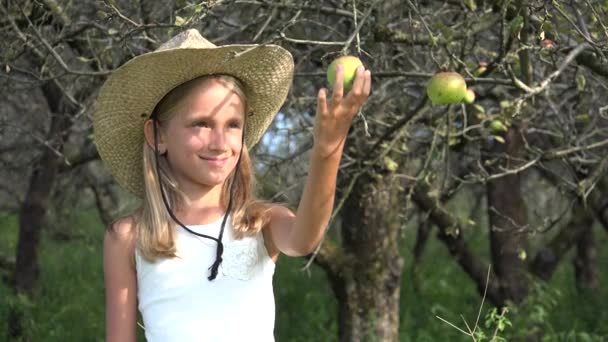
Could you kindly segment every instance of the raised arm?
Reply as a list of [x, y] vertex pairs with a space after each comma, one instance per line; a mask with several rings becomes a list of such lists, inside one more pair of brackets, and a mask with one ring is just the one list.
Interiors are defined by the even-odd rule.
[[115, 222], [105, 235], [103, 249], [104, 280], [106, 299], [106, 342], [132, 342], [136, 341], [137, 290], [136, 275], [134, 260], [135, 235], [131, 220], [123, 219]]
[[369, 95], [371, 87], [371, 74], [361, 66], [357, 71], [356, 78], [350, 92], [344, 97], [342, 84], [343, 70], [339, 65], [331, 100], [327, 102], [327, 89], [320, 89], [318, 96], [318, 102], [314, 133], [314, 144], [310, 155], [309, 170], [301, 199], [296, 214], [283, 207], [272, 208], [269, 226], [272, 239], [276, 249], [287, 255], [296, 256], [305, 255], [313, 251], [323, 237], [333, 209], [335, 195], [337, 174], [345, 141], [353, 119]]

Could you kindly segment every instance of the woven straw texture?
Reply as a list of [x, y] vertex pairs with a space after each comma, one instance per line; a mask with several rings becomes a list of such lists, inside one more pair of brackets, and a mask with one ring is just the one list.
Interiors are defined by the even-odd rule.
[[244, 85], [249, 107], [246, 119], [245, 143], [250, 148], [257, 143], [284, 102], [292, 82], [294, 65], [292, 55], [286, 50], [276, 45], [228, 45], [217, 47], [201, 37], [196, 30], [187, 30], [162, 45], [158, 50], [134, 58], [113, 72], [101, 88], [97, 101], [94, 117], [94, 139], [101, 158], [109, 171], [120, 185], [142, 199], [144, 195], [142, 147], [144, 142], [143, 124], [150, 116], [157, 103], [169, 92], [180, 84], [203, 75], [216, 74], [229, 74], [239, 79]]

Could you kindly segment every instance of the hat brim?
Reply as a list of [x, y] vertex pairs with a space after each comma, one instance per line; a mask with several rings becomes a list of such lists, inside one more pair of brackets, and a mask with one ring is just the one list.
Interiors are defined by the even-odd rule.
[[257, 143], [286, 99], [293, 79], [293, 57], [287, 50], [275, 45], [227, 45], [214, 48], [181, 48], [152, 52], [134, 58], [113, 72], [101, 88], [97, 101], [94, 117], [94, 138], [99, 154], [107, 168], [121, 186], [140, 198], [144, 197], [143, 166], [142, 152], [144, 140], [143, 124], [150, 116], [158, 102], [168, 93], [180, 84], [204, 75], [217, 74], [227, 74], [236, 77], [243, 83], [249, 109], [246, 119], [245, 143], [250, 148]]

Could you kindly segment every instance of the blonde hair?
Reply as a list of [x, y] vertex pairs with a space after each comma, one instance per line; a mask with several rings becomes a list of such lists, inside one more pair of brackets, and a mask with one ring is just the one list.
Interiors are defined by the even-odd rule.
[[[146, 259], [152, 261], [160, 257], [176, 257], [175, 230], [176, 224], [167, 211], [160, 190], [159, 182], [162, 184], [169, 206], [173, 210], [179, 205], [190, 205], [187, 197], [180, 189], [170, 169], [165, 155], [159, 158], [160, 178], [157, 173], [154, 149], [144, 142], [143, 147], [143, 171], [145, 194], [143, 206], [133, 214], [137, 235], [137, 246], [142, 256]], [[232, 201], [231, 220], [236, 239], [259, 232], [268, 221], [267, 212], [270, 207], [268, 203], [255, 198], [254, 191], [254, 177], [252, 164], [247, 147], [243, 144]], [[247, 112], [247, 101], [243, 86], [239, 80], [231, 76], [225, 75], [210, 75], [200, 77], [182, 84], [171, 91], [158, 103], [153, 114], [161, 124], [171, 119], [184, 104], [185, 100], [199, 85], [210, 79], [216, 79], [239, 95], [243, 101]], [[227, 208], [230, 195], [230, 184], [234, 178], [234, 169], [222, 185], [222, 189], [220, 202], [223, 208]]]

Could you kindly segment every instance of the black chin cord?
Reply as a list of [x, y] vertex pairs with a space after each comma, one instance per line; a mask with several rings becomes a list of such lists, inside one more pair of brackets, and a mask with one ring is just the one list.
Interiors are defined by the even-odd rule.
[[170, 208], [161, 180], [160, 171], [160, 165], [159, 160], [160, 154], [158, 150], [157, 125], [158, 121], [154, 118], [154, 139], [155, 159], [156, 171], [162, 199], [169, 215], [175, 222], [188, 232], [197, 236], [213, 240], [218, 244], [216, 252], [216, 258], [213, 264], [209, 268], [211, 272], [208, 278], [210, 281], [215, 279], [218, 273], [219, 267], [222, 261], [222, 257], [224, 248], [222, 241], [225, 225], [228, 217], [232, 209], [235, 186], [233, 185], [236, 183], [238, 170], [240, 164], [244, 140], [244, 131], [242, 135], [242, 145], [236, 165], [232, 181], [230, 184], [228, 205], [227, 206], [226, 213], [223, 218], [220, 231], [218, 238], [203, 234], [198, 233], [188, 228], [177, 219]]

